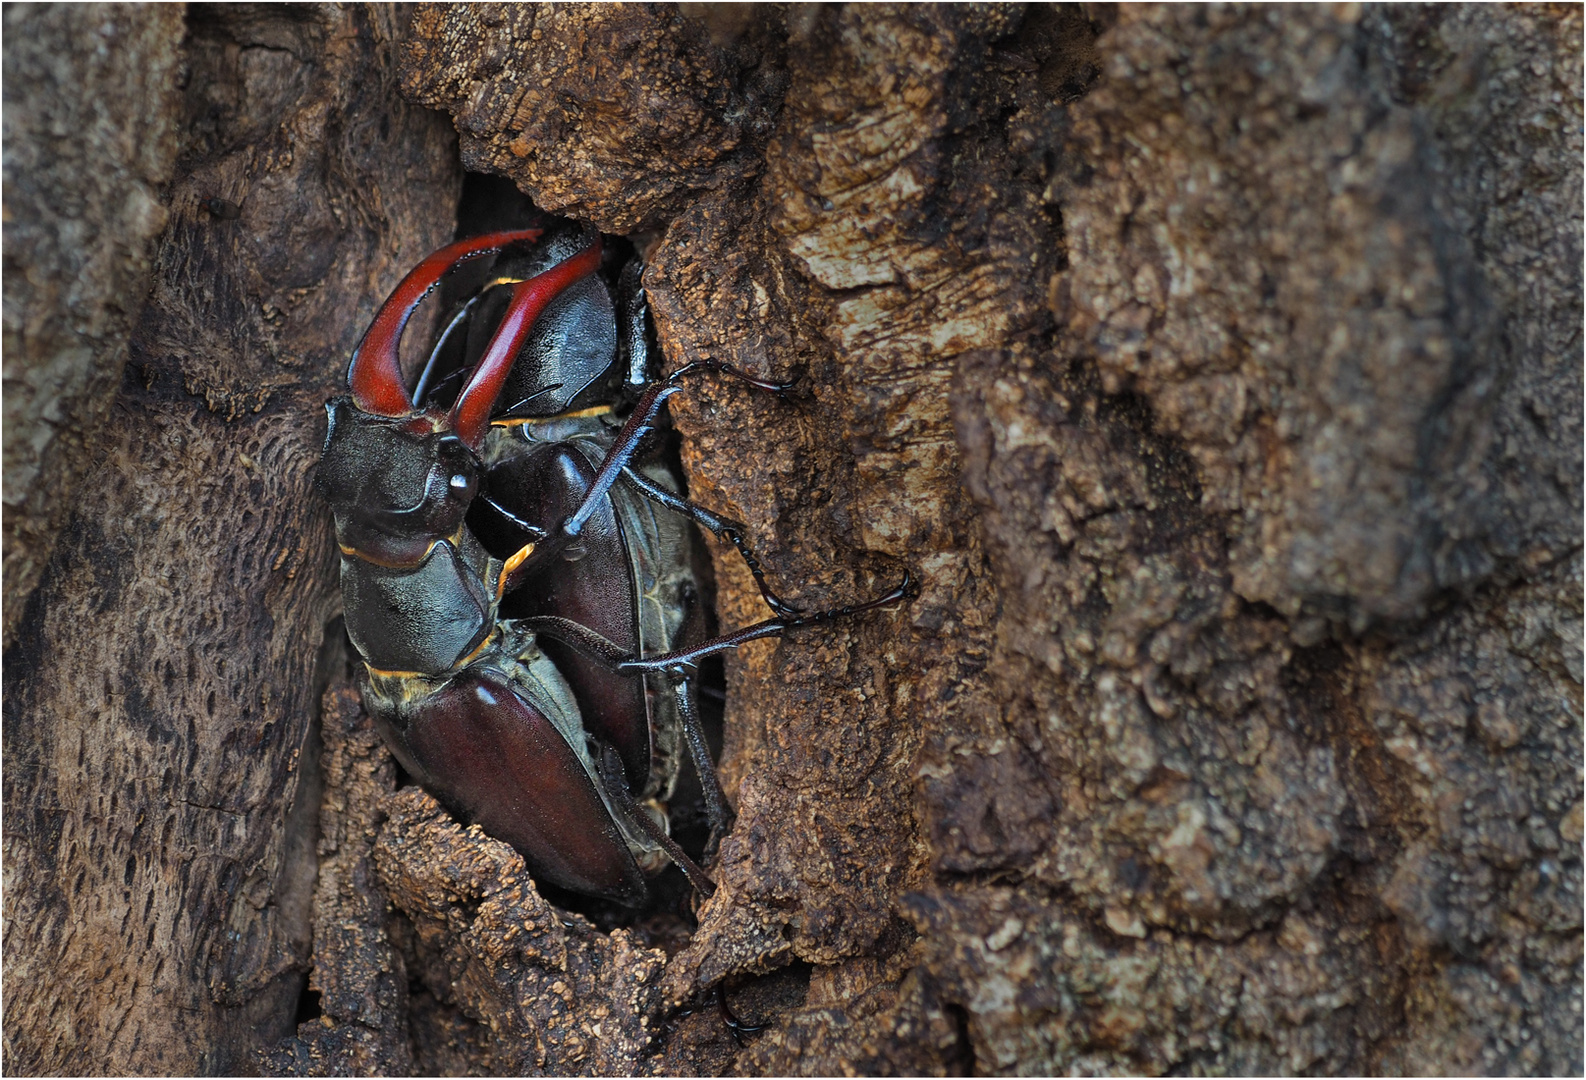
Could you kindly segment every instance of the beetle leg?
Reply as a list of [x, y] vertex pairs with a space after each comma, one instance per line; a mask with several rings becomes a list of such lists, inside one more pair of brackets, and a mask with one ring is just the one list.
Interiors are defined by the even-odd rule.
[[715, 884], [650, 815], [637, 805], [629, 789], [621, 758], [611, 746], [601, 746], [600, 770], [605, 789], [612, 802], [659, 845], [679, 868], [697, 892], [708, 898], [717, 890]]
[[658, 382], [647, 389], [624, 424], [597, 476], [586, 490], [581, 504], [561, 524], [557, 539], [565, 537], [564, 544], [577, 536], [587, 521], [602, 505], [621, 471], [631, 462], [643, 437], [648, 434], [666, 399], [679, 391], [682, 387]]
[[765, 1029], [768, 1024], [749, 1024], [735, 1014], [728, 1004], [724, 984], [718, 983], [714, 989], [714, 993], [722, 1020], [727, 1027], [737, 1045], [741, 1047], [744, 1045], [743, 1035], [757, 1033]]
[[614, 672], [629, 658], [628, 654], [607, 638], [595, 631], [573, 620], [555, 616], [530, 616], [511, 620], [515, 624], [520, 625], [538, 635], [543, 635], [565, 644]]
[[783, 600], [770, 589], [760, 563], [753, 553], [743, 535], [747, 530], [742, 524], [717, 514], [670, 491], [629, 467], [624, 467], [621, 477], [644, 496], [694, 521], [710, 531], [718, 538], [730, 541], [746, 563], [765, 602], [778, 615], [797, 616], [803, 613], [804, 609]]
[[702, 360], [688, 363], [671, 374], [665, 381], [667, 385], [675, 385], [685, 375], [690, 375], [702, 371], [710, 371], [731, 376], [747, 383], [759, 389], [781, 395], [792, 389], [795, 383], [779, 383], [757, 378], [728, 363], [714, 360]]
[[647, 308], [647, 303], [642, 284], [642, 264], [635, 258], [625, 266], [619, 278], [617, 291], [619, 326], [618, 348], [620, 362], [623, 366], [626, 392], [638, 395], [649, 380], [649, 347], [645, 329]]
[[492, 421], [510, 418], [517, 409], [547, 394], [563, 389], [563, 383], [554, 383], [540, 389], [521, 399], [507, 408], [492, 415]]
[[760, 389], [780, 393], [790, 389], [792, 384], [774, 383], [756, 378], [730, 365], [715, 361], [698, 361], [684, 366], [666, 379], [647, 388], [618, 434], [596, 478], [586, 491], [582, 503], [563, 523], [559, 532], [565, 536], [564, 544], [578, 535], [586, 521], [604, 499], [622, 471], [632, 460], [643, 437], [651, 431], [661, 407], [669, 397], [681, 391], [680, 380], [685, 376], [708, 370], [731, 375]]
[[[791, 388], [792, 384], [774, 383], [756, 378], [730, 365], [715, 361], [699, 361], [683, 366], [665, 381], [652, 384], [646, 389], [617, 435], [596, 477], [584, 490], [580, 503], [535, 551], [535, 565], [543, 563], [573, 543], [588, 522], [606, 502], [611, 488], [632, 461], [642, 440], [651, 430], [666, 399], [682, 390], [680, 380], [685, 376], [709, 370], [733, 376], [766, 391], [781, 393]], [[462, 401], [453, 407], [454, 415], [458, 414]], [[478, 382], [480, 377], [476, 371], [473, 382]]]
[[537, 541], [544, 538], [546, 534], [542, 528], [517, 516], [488, 494], [482, 494], [477, 497], [489, 505], [513, 525], [527, 533], [533, 540]]
[[848, 617], [898, 601], [910, 595], [913, 585], [912, 575], [905, 569], [904, 578], [897, 587], [885, 594], [863, 603], [794, 616], [770, 619], [706, 641], [690, 648], [650, 657], [632, 658], [619, 663], [616, 670], [621, 673], [662, 672], [687, 671], [709, 656], [725, 652], [752, 641], [780, 635], [787, 630]]
[[853, 616], [907, 598], [913, 590], [913, 575], [906, 569], [902, 582], [890, 592], [863, 603], [788, 617], [772, 618], [705, 641], [689, 648], [648, 657], [630, 657], [607, 638], [572, 620], [551, 616], [537, 616], [513, 620], [528, 629], [562, 642], [619, 674], [663, 673], [672, 677], [685, 676], [702, 660], [759, 639], [778, 636], [787, 630]]
[[731, 532], [743, 530], [742, 524], [717, 514], [690, 501], [650, 479], [630, 466], [624, 466], [621, 478], [641, 494], [677, 513], [690, 518], [719, 538]]
[[681, 718], [690, 755], [701, 783], [711, 832], [705, 849], [708, 862], [728, 828], [732, 814], [710, 755], [703, 728], [693, 698], [694, 686], [692, 678], [685, 674], [674, 676], [671, 681]]

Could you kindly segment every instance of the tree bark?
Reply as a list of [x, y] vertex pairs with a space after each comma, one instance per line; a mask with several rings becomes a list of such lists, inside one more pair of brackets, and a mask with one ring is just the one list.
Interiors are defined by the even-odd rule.
[[[109, 409], [65, 412], [81, 426], [47, 444], [48, 454], [80, 459], [50, 467], [81, 482], [52, 491], [65, 515], [7, 503], [6, 615], [21, 614], [4, 663], [6, 1068], [23, 1074], [224, 1073], [256, 1070], [258, 1050], [291, 1031], [309, 951], [318, 792], [316, 706], [326, 678], [326, 630], [338, 603], [329, 523], [309, 484], [324, 429], [323, 406], [384, 290], [450, 232], [459, 179], [454, 140], [441, 118], [403, 103], [393, 83], [401, 13], [385, 7], [190, 9], [114, 7], [7, 9], [6, 159], [25, 151], [7, 182], [7, 274], [7, 410], [16, 378], [66, 363], [73, 345], [47, 335], [11, 337], [13, 300], [24, 325], [77, 325], [75, 303], [130, 311], [130, 339], [90, 341], [91, 370], [112, 373]], [[12, 243], [41, 229], [40, 206], [92, 216], [116, 178], [73, 142], [81, 128], [43, 124], [44, 109], [73, 116], [91, 101], [102, 126], [136, 139], [165, 123], [180, 133], [151, 270], [84, 275], [65, 293], [32, 289], [32, 248]], [[100, 230], [58, 228], [60, 261], [42, 261], [39, 271], [121, 256], [140, 236], [111, 215]], [[126, 41], [153, 40], [126, 63], [165, 58], [124, 92], [83, 76]], [[26, 518], [21, 535], [50, 538], [38, 583], [12, 582], [12, 515]], [[13, 61], [38, 45], [53, 61], [36, 84], [12, 95]], [[47, 405], [30, 398], [31, 421], [56, 419]]]
[[[7, 33], [6, 1058], [14, 1072], [539, 1073], [1577, 1072], [1581, 1071], [1581, 23], [1578, 9], [1473, 7], [687, 6], [379, 8], [191, 9], [179, 42], [164, 11], [122, 11], [188, 79], [178, 98], [145, 81], [103, 107], [144, 118], [157, 98], [182, 142], [173, 166], [138, 163], [146, 186], [172, 170], [152, 273], [132, 257], [150, 218], [98, 218], [122, 282], [149, 282], [135, 318], [88, 341], [94, 370], [124, 370], [99, 438], [29, 442], [76, 484], [63, 519], [13, 497], [12, 383], [61, 360], [60, 332], [13, 338], [14, 297], [48, 327], [74, 318], [59, 293], [13, 292], [14, 267], [69, 265], [16, 241], [60, 209], [24, 185], [77, 152], [10, 83], [24, 34]], [[460, 168], [509, 176], [539, 207], [635, 240], [667, 369], [713, 359], [798, 386], [785, 400], [704, 381], [671, 401], [692, 498], [742, 521], [780, 590], [810, 608], [842, 605], [916, 578], [910, 603], [743, 648], [729, 660], [723, 776], [738, 815], [694, 920], [565, 910], [543, 898], [510, 848], [456, 821], [397, 773], [350, 690], [327, 515], [308, 490], [328, 398], [372, 309], [407, 268], [454, 229]], [[722, 626], [764, 617], [751, 576], [730, 549], [713, 551]], [[16, 519], [43, 555], [37, 584], [11, 562]], [[730, 1032], [711, 994], [763, 1031]]]

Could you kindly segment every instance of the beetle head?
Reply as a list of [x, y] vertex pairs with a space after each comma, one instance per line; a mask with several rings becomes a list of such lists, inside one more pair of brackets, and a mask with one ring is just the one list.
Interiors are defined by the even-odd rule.
[[[501, 392], [500, 405], [512, 418], [546, 417], [611, 400], [617, 345], [616, 319], [609, 287], [596, 273], [572, 282], [544, 308], [520, 348]], [[495, 265], [499, 277], [527, 280], [548, 271], [588, 250], [599, 238], [590, 228], [569, 225], [548, 232], [542, 242], [520, 255], [503, 256]], [[470, 365], [485, 346], [485, 337], [503, 322], [513, 294], [509, 288], [497, 287], [481, 295], [470, 329], [467, 358]]]
[[479, 487], [481, 465], [469, 447], [436, 416], [386, 417], [363, 412], [349, 398], [338, 398], [327, 405], [329, 428], [316, 483], [332, 507], [339, 542], [377, 562], [404, 566], [420, 560], [432, 542], [455, 533]]
[[406, 567], [420, 560], [433, 542], [456, 532], [478, 490], [481, 469], [477, 456], [497, 401], [526, 338], [544, 311], [573, 286], [588, 280], [599, 265], [601, 250], [598, 236], [568, 257], [564, 242], [539, 259], [550, 264], [511, 286], [509, 300], [466, 385], [447, 414], [422, 412], [410, 399], [400, 368], [399, 347], [403, 331], [417, 306], [447, 272], [462, 261], [540, 237], [541, 229], [489, 234], [455, 243], [429, 256], [403, 279], [374, 319], [354, 355], [348, 371], [349, 396], [328, 403], [329, 425], [317, 483], [334, 510], [339, 543], [378, 563]]

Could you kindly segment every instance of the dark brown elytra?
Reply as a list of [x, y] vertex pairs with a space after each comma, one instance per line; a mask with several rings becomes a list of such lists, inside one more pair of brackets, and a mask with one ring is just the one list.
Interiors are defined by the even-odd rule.
[[[725, 375], [773, 394], [788, 389], [721, 364], [690, 364], [659, 381], [649, 382], [643, 292], [636, 260], [621, 271], [614, 305], [599, 235], [565, 225], [494, 232], [456, 242], [430, 256], [404, 278], [372, 322], [348, 369], [348, 395], [328, 403], [330, 423], [317, 483], [334, 511], [348, 632], [364, 663], [363, 699], [401, 765], [455, 812], [516, 848], [541, 881], [632, 906], [644, 900], [647, 876], [672, 861], [702, 893], [714, 890], [709, 878], [668, 835], [666, 811], [686, 752], [700, 780], [714, 847], [730, 820], [696, 705], [699, 663], [746, 642], [896, 602], [909, 592], [910, 581], [865, 603], [809, 613], [773, 593], [738, 524], [686, 500], [675, 468], [641, 450], [668, 398], [699, 374]], [[692, 521], [735, 546], [748, 565], [773, 617], [733, 632], [709, 637]], [[459, 263], [494, 260], [449, 313], [412, 387], [403, 376], [399, 349], [404, 330], [421, 302]]]

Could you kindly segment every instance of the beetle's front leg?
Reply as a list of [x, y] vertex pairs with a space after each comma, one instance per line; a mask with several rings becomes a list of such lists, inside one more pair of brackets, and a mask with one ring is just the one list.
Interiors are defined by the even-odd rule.
[[760, 389], [782, 394], [792, 385], [768, 382], [749, 375], [728, 364], [712, 361], [703, 361], [685, 365], [662, 382], [652, 384], [642, 395], [620, 430], [594, 480], [585, 491], [580, 505], [562, 521], [536, 555], [540, 561], [562, 550], [578, 536], [587, 522], [604, 504], [612, 487], [634, 458], [643, 439], [652, 429], [666, 400], [682, 390], [681, 379], [706, 370], [731, 375]]

